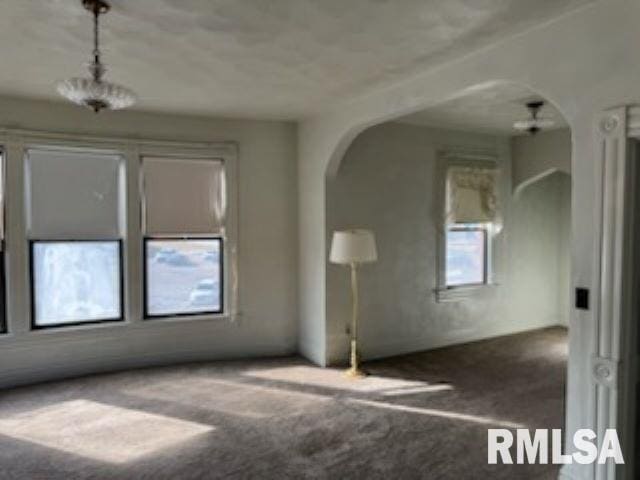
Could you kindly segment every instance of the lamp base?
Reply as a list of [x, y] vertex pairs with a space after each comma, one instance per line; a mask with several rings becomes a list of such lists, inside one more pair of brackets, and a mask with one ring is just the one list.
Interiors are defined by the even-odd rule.
[[368, 373], [356, 367], [352, 367], [344, 371], [345, 378], [346, 377], [352, 379], [360, 379], [364, 378], [369, 375], [368, 374]]
[[350, 368], [345, 371], [345, 376], [352, 379], [360, 379], [366, 377], [368, 374], [359, 368], [359, 356], [357, 350], [357, 342], [355, 338], [352, 338], [351, 342], [350, 363]]

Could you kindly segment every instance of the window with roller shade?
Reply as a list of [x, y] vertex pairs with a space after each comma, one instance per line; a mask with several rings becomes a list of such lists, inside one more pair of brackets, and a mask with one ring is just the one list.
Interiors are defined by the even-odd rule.
[[198, 159], [167, 157], [143, 157], [144, 251], [144, 313], [146, 318], [174, 317], [223, 313], [225, 309], [224, 260], [226, 209], [226, 175], [223, 161], [216, 159]]
[[25, 198], [27, 234], [30, 245], [30, 267], [32, 322], [33, 328], [46, 328], [111, 321], [121, 321], [123, 317], [123, 293], [122, 242], [124, 227], [124, 162], [119, 154], [97, 152], [92, 150], [36, 148], [27, 150], [25, 164]]

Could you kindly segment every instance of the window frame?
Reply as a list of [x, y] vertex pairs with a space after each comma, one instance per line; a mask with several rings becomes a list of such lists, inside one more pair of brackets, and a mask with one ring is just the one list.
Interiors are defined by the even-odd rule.
[[[180, 316], [175, 315], [164, 317], [145, 318], [144, 287], [140, 299], [141, 303], [140, 315], [143, 322], [156, 320], [168, 322], [175, 321], [181, 322], [194, 321], [234, 321], [241, 317], [241, 302], [239, 260], [239, 237], [238, 233], [239, 223], [238, 158], [237, 144], [233, 142], [217, 142], [197, 147], [189, 144], [158, 146], [150, 145], [140, 148], [136, 152], [137, 159], [136, 166], [138, 175], [137, 192], [139, 200], [139, 215], [140, 223], [138, 245], [144, 245], [145, 238], [159, 238], [163, 237], [177, 239], [188, 237], [201, 238], [222, 236], [223, 240], [223, 280], [226, 287], [223, 293], [224, 297], [221, 301], [224, 311], [214, 314], [191, 314]], [[226, 178], [226, 220], [223, 231], [218, 233], [192, 233], [186, 232], [172, 233], [146, 233], [146, 214], [147, 202], [145, 193], [144, 162], [146, 157], [157, 157], [222, 162]], [[146, 269], [144, 264], [141, 273], [143, 284]], [[140, 265], [144, 263], [144, 250], [141, 254], [143, 258]]]
[[[87, 239], [51, 238], [43, 239], [29, 238], [29, 272], [30, 324], [31, 330], [46, 330], [89, 325], [94, 325], [123, 322], [125, 321], [125, 288], [124, 265], [124, 255], [123, 251], [124, 243], [122, 238], [114, 239]], [[119, 253], [118, 258], [119, 290], [119, 307], [120, 313], [119, 317], [68, 322], [46, 325], [38, 325], [36, 319], [36, 308], [34, 258], [34, 248], [37, 243], [97, 243], [100, 242], [104, 243], [109, 242], [117, 244]]]
[[[143, 320], [150, 320], [175, 319], [201, 317], [217, 317], [225, 315], [226, 309], [226, 288], [225, 275], [226, 271], [225, 266], [226, 257], [225, 252], [225, 235], [209, 235], [205, 236], [199, 235], [177, 236], [143, 236], [142, 260], [143, 262], [142, 302], [143, 314]], [[187, 240], [197, 241], [218, 240], [220, 247], [219, 260], [220, 294], [220, 306], [219, 310], [212, 310], [192, 312], [184, 312], [160, 314], [150, 314], [148, 307], [148, 288], [149, 284], [148, 265], [148, 248], [149, 242], [158, 241], [189, 241]]]
[[[444, 285], [447, 290], [462, 288], [468, 288], [481, 287], [489, 284], [489, 279], [490, 245], [490, 236], [489, 232], [490, 228], [486, 225], [482, 224], [454, 224], [454, 225], [446, 227], [445, 238], [445, 258]], [[463, 232], [481, 232], [483, 237], [483, 253], [482, 276], [482, 280], [478, 282], [451, 285], [447, 283], [447, 262], [449, 246], [448, 245], [448, 233], [452, 231]]]
[[[205, 140], [175, 140], [156, 137], [77, 133], [7, 128], [0, 131], [0, 149], [3, 153], [3, 166], [5, 186], [5, 223], [11, 227], [5, 230], [4, 250], [5, 302], [6, 334], [0, 334], [0, 345], [21, 338], [27, 339], [47, 335], [66, 337], [89, 338], [98, 330], [134, 332], [141, 328], [146, 328], [142, 310], [142, 239], [144, 235], [142, 181], [142, 157], [155, 156], [201, 159], [218, 159], [224, 162], [227, 181], [227, 222], [224, 229], [226, 304], [223, 314], [176, 319], [180, 322], [227, 322], [233, 325], [242, 315], [241, 275], [239, 267], [240, 248], [239, 241], [239, 202], [238, 179], [239, 147], [237, 141]], [[121, 254], [124, 270], [123, 321], [106, 322], [98, 324], [85, 322], [79, 325], [64, 324], [57, 328], [33, 330], [31, 314], [29, 239], [40, 240], [48, 236], [31, 236], [26, 224], [25, 171], [25, 157], [30, 149], [79, 150], [121, 155], [123, 163], [122, 235], [106, 239], [122, 241]], [[161, 332], [162, 323], [173, 321], [169, 318], [161, 322], [147, 322], [155, 326], [149, 332]], [[49, 237], [53, 240], [68, 240], [61, 235]]]
[[[484, 283], [479, 283], [451, 286], [447, 286], [446, 275], [447, 233], [450, 227], [455, 229], [456, 225], [448, 225], [446, 218], [447, 172], [452, 167], [472, 167], [501, 169], [502, 163], [500, 159], [509, 154], [499, 149], [483, 149], [469, 148], [447, 145], [442, 145], [437, 148], [436, 176], [434, 174], [433, 200], [437, 210], [435, 218], [439, 227], [437, 233], [436, 252], [437, 269], [435, 282], [437, 286], [432, 290], [437, 303], [458, 302], [477, 295], [484, 291], [497, 285], [496, 278], [496, 266], [501, 262], [496, 258], [504, 248], [503, 240], [496, 238], [496, 231], [492, 225], [484, 224], [486, 230]], [[505, 196], [504, 183], [499, 183], [498, 188], [499, 195]]]

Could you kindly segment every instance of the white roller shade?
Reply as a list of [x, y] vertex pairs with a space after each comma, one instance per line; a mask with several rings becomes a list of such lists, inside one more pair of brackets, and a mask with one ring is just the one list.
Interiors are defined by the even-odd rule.
[[121, 206], [123, 202], [123, 164], [120, 155], [72, 151], [31, 149], [27, 152], [25, 178], [26, 184], [26, 202], [27, 224], [29, 236], [33, 238], [60, 238], [65, 237], [77, 239], [88, 238], [118, 238], [121, 234]]
[[144, 157], [143, 162], [145, 217], [146, 233], [151, 235], [216, 234], [223, 232], [226, 216], [226, 187], [223, 161], [212, 159], [194, 159], [155, 157]]
[[469, 167], [452, 167], [447, 174], [447, 222], [451, 224], [478, 223], [491, 223], [496, 219], [497, 211], [497, 173], [495, 169]]

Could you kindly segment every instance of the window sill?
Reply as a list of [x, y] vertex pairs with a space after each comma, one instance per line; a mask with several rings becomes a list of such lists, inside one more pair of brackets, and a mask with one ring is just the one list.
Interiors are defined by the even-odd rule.
[[[161, 325], [204, 322], [232, 324], [237, 323], [242, 314], [238, 313], [233, 314], [228, 312], [216, 314], [199, 314], [184, 316], [175, 316], [157, 317], [137, 319], [133, 321], [127, 320], [98, 322], [77, 324], [63, 325], [47, 328], [33, 328], [24, 333], [31, 336], [49, 336], [82, 335], [84, 331], [85, 333], [97, 330], [119, 330], [123, 329], [132, 330], [144, 329], [145, 330], [158, 328], [162, 329]], [[0, 344], [6, 338], [11, 337], [15, 337], [15, 333], [8, 333], [0, 334]], [[18, 336], [22, 336], [22, 331]]]
[[455, 287], [450, 288], [442, 287], [435, 289], [436, 301], [438, 303], [450, 303], [462, 301], [466, 299], [476, 297], [481, 293], [495, 286], [495, 284], [480, 284], [478, 285], [474, 285]]
[[159, 324], [166, 323], [198, 322], [207, 321], [226, 321], [232, 323], [239, 317], [238, 313], [234, 314], [222, 312], [220, 313], [206, 313], [184, 314], [149, 316], [143, 317], [142, 322], [145, 323]]

